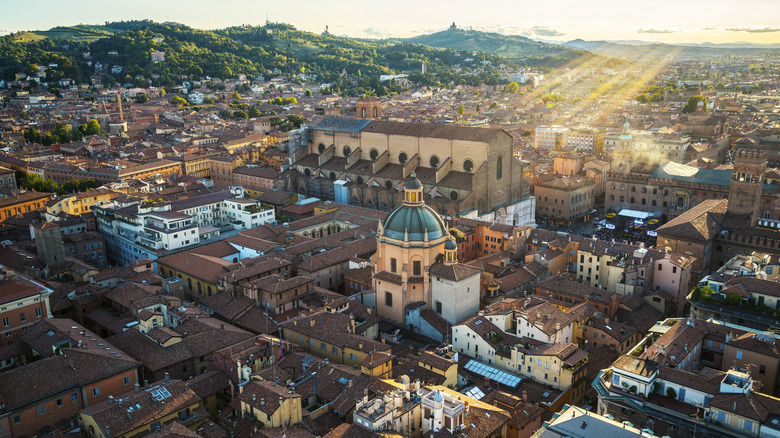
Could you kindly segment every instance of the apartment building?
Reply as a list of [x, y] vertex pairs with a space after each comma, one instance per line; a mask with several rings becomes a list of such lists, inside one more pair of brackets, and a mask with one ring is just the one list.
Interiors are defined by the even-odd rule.
[[595, 212], [595, 180], [586, 178], [559, 176], [542, 179], [534, 187], [534, 195], [537, 199], [536, 206], [537, 219], [550, 221], [556, 224], [570, 225], [577, 222], [589, 221]]
[[18, 335], [29, 328], [38, 321], [52, 317], [49, 298], [53, 290], [36, 281], [21, 274], [7, 267], [0, 265], [0, 323], [0, 347], [8, 346], [19, 342]]

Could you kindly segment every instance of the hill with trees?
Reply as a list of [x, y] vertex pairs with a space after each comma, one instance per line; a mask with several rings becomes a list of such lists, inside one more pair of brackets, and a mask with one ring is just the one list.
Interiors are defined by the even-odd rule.
[[[407, 73], [412, 83], [437, 87], [457, 85], [502, 84], [497, 66], [519, 67], [523, 65], [553, 67], [579, 56], [593, 56], [584, 52], [567, 50], [517, 37], [501, 37], [514, 44], [513, 48], [497, 49], [499, 37], [489, 34], [455, 31], [477, 41], [462, 47], [441, 48], [418, 43], [413, 40], [367, 40], [336, 36], [329, 33], [316, 34], [299, 30], [289, 24], [269, 23], [263, 26], [241, 26], [212, 31], [196, 29], [176, 23], [158, 23], [148, 20], [106, 23], [100, 26], [59, 27], [44, 31], [14, 33], [0, 38], [0, 79], [12, 80], [17, 72], [33, 75], [42, 65], [47, 67], [47, 80], [69, 78], [82, 83], [96, 73], [96, 63], [109, 67], [98, 74], [106, 76], [104, 83], [173, 86], [187, 79], [199, 80], [211, 77], [230, 79], [241, 73], [251, 76], [285, 75], [292, 81], [297, 74], [317, 75], [317, 82], [332, 84], [331, 90], [339, 90], [348, 95], [381, 95], [401, 91], [395, 82], [379, 82], [379, 75]], [[154, 63], [149, 56], [152, 51], [165, 51], [165, 61]], [[497, 41], [473, 55], [485, 38]], [[121, 67], [121, 73], [107, 73], [114, 64]], [[425, 75], [420, 72], [423, 63], [427, 66]]]
[[583, 50], [573, 49], [537, 41], [521, 36], [452, 28], [431, 34], [421, 35], [406, 39], [403, 41], [435, 47], [459, 50], [484, 52], [505, 57], [526, 65], [542, 68], [558, 68], [574, 61], [581, 61], [583, 57], [588, 58], [595, 56]]

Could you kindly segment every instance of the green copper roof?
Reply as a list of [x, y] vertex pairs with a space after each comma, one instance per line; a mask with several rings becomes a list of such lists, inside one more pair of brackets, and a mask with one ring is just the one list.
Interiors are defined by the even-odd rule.
[[402, 205], [392, 212], [385, 221], [384, 226], [384, 236], [395, 239], [404, 240], [406, 233], [410, 241], [424, 241], [426, 229], [428, 234], [428, 240], [432, 240], [440, 238], [447, 234], [446, 226], [441, 218], [429, 207], [423, 204], [414, 206]]
[[447, 250], [457, 250], [457, 245], [454, 239], [448, 239], [445, 244], [444, 249]]
[[420, 182], [412, 172], [412, 174], [410, 178], [407, 182], [405, 186], [405, 189], [413, 190], [417, 190], [422, 189], [422, 186]]

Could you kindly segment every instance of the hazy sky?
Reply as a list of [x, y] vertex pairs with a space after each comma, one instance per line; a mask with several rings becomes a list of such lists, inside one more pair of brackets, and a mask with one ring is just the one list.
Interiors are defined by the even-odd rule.
[[322, 32], [327, 24], [332, 33], [360, 37], [410, 36], [445, 29], [453, 20], [459, 27], [513, 34], [520, 34], [539, 39], [566, 41], [577, 38], [590, 39], [635, 39], [666, 42], [729, 42], [744, 41], [770, 43], [780, 43], [780, 0], [539, 0], [535, 1], [511, 0], [451, 1], [399, 0], [380, 2], [349, 0], [298, 0], [292, 1], [242, 0], [39, 0], [26, 6], [15, 0], [0, 0], [0, 32], [24, 30], [44, 30], [58, 25], [97, 24], [107, 21], [149, 18], [158, 21], [176, 21], [193, 27], [211, 29], [243, 24], [263, 24], [268, 16], [271, 21], [289, 23], [300, 29]]

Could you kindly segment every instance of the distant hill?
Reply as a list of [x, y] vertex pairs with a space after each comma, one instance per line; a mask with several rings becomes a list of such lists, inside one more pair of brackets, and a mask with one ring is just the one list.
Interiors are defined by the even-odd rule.
[[[404, 73], [412, 83], [437, 87], [453, 85], [496, 85], [504, 82], [497, 70], [497, 65], [556, 67], [580, 58], [594, 56], [585, 52], [532, 41], [526, 38], [466, 31], [449, 31], [409, 40], [370, 40], [301, 31], [288, 24], [268, 23], [263, 26], [240, 26], [212, 31], [196, 29], [177, 23], [158, 23], [148, 20], [135, 20], [95, 26], [84, 25], [56, 27], [45, 31], [22, 32], [0, 37], [0, 79], [12, 79], [18, 71], [33, 75], [39, 66], [47, 66], [47, 80], [67, 78], [83, 81], [96, 74], [104, 75], [107, 83], [174, 86], [188, 79], [197, 80], [209, 77], [231, 78], [238, 74], [271, 76], [286, 75], [292, 81], [297, 74], [316, 75], [319, 83], [329, 83], [349, 95], [375, 94], [380, 95], [403, 91], [397, 83], [379, 82], [379, 76]], [[165, 51], [165, 62], [153, 63], [149, 56], [151, 51]], [[421, 64], [427, 64], [427, 74], [421, 74]], [[114, 66], [121, 67], [121, 72], [110, 73]], [[416, 41], [429, 41], [430, 46]], [[456, 47], [442, 47], [449, 43]], [[99, 64], [104, 70], [95, 70]]]
[[573, 60], [584, 57], [593, 58], [593, 54], [577, 48], [571, 48], [537, 41], [521, 36], [460, 29], [449, 29], [431, 34], [421, 35], [405, 39], [403, 41], [435, 47], [447, 48], [459, 50], [484, 52], [517, 60], [526, 64], [550, 67], [559, 67]]
[[105, 26], [85, 25], [78, 25], [74, 26], [60, 26], [44, 31], [37, 31], [23, 32], [16, 35], [15, 42], [25, 42], [36, 41], [44, 39], [55, 39], [59, 38], [68, 39], [74, 41], [80, 41], [91, 42], [111, 35], [119, 31], [119, 29], [112, 29]]
[[574, 49], [584, 50], [606, 56], [630, 60], [649, 59], [659, 59], [671, 57], [678, 58], [699, 58], [711, 56], [735, 55], [750, 56], [759, 56], [763, 53], [780, 49], [780, 44], [770, 44], [764, 45], [760, 44], [742, 43], [716, 44], [712, 43], [690, 44], [669, 44], [638, 41], [588, 41], [577, 39], [562, 44], [563, 46]]

